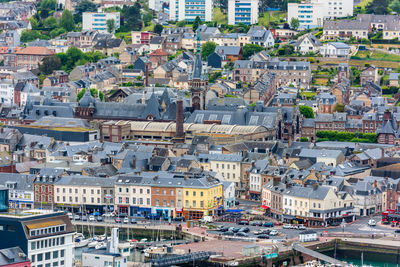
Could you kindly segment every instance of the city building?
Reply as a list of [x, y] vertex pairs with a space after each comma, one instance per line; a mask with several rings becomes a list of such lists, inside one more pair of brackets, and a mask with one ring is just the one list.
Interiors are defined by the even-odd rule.
[[300, 3], [288, 3], [288, 23], [294, 18], [299, 20], [300, 24], [299, 29], [307, 29], [319, 27], [323, 27], [324, 20], [329, 19], [334, 19], [344, 17], [353, 16], [353, 11], [354, 5], [353, 1], [343, 0], [307, 0]]
[[257, 0], [229, 0], [228, 3], [228, 24], [232, 25], [236, 25], [240, 23], [242, 23], [246, 25], [256, 24], [258, 21], [259, 14], [258, 16], [259, 1]]
[[202, 21], [213, 21], [213, 0], [170, 0], [169, 5], [169, 12], [170, 20], [175, 21], [181, 21], [183, 20], [193, 22], [198, 15]]
[[0, 240], [7, 240], [7, 242], [0, 242], [0, 249], [19, 246], [31, 261], [31, 267], [50, 266], [61, 266], [70, 267], [74, 266], [74, 246], [73, 237], [75, 230], [67, 215], [63, 213], [44, 213], [37, 215], [20, 215], [4, 214], [0, 215], [0, 223], [2, 230], [0, 233]]
[[9, 247], [11, 248], [0, 249], [0, 266], [3, 267], [31, 267], [31, 263], [29, 259], [25, 253], [24, 253], [20, 247]]
[[108, 33], [107, 28], [107, 21], [110, 20], [114, 20], [115, 22], [115, 29], [119, 29], [120, 25], [120, 13], [118, 12], [104, 12], [106, 13], [98, 12], [84, 12], [82, 16], [82, 29], [83, 31], [90, 30], [96, 30], [100, 33]]

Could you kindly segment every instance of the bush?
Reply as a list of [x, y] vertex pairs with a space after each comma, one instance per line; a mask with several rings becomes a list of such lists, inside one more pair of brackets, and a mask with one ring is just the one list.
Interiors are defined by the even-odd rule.
[[308, 142], [309, 141], [307, 137], [301, 137], [300, 140], [300, 142]]
[[358, 133], [360, 132], [355, 133], [349, 132], [327, 131], [317, 131], [316, 135], [318, 139], [319, 143], [321, 141], [330, 141], [351, 142], [355, 142], [372, 143], [376, 143], [377, 141], [377, 137], [376, 133]]

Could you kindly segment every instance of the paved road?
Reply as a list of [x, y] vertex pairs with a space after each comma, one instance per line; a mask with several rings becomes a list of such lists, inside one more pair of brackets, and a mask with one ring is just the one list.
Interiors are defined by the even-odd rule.
[[[357, 234], [394, 234], [394, 228], [386, 228], [378, 225], [374, 227], [368, 226], [368, 222], [370, 218], [361, 218], [356, 221], [350, 224], [346, 224], [344, 228], [340, 227], [320, 228], [308, 228], [314, 230], [320, 234], [324, 232], [333, 233], [339, 233], [343, 232]], [[297, 237], [302, 230], [290, 229], [283, 229], [282, 227], [266, 228], [267, 227], [253, 226], [249, 225], [250, 232], [248, 233], [250, 237], [256, 237], [252, 232], [262, 229], [273, 229], [277, 230], [280, 234], [279, 236], [273, 236], [269, 238], [273, 239], [291, 239]], [[215, 223], [216, 226], [222, 225], [230, 227], [235, 227], [239, 228], [244, 226], [233, 223]], [[222, 233], [211, 229], [208, 233], [217, 234]], [[380, 215], [372, 218], [376, 221], [380, 221]]]

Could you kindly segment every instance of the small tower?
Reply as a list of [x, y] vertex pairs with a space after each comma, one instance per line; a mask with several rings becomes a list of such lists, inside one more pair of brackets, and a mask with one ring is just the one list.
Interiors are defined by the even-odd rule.
[[176, 101], [176, 130], [174, 140], [175, 143], [184, 143], [185, 138], [184, 127], [183, 105], [183, 100], [180, 98], [179, 97]]
[[196, 55], [192, 72], [189, 78], [189, 83], [191, 95], [191, 104], [192, 110], [197, 110], [205, 108], [205, 97], [208, 84], [208, 78], [207, 74], [203, 70], [203, 64], [201, 58], [200, 32], [198, 29], [197, 34], [197, 48]]

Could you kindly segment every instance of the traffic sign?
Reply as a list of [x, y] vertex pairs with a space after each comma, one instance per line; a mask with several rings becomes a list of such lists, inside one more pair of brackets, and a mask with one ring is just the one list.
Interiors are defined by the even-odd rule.
[[278, 257], [278, 253], [270, 253], [272, 254], [267, 254], [263, 256], [266, 257], [268, 259], [270, 259]]

